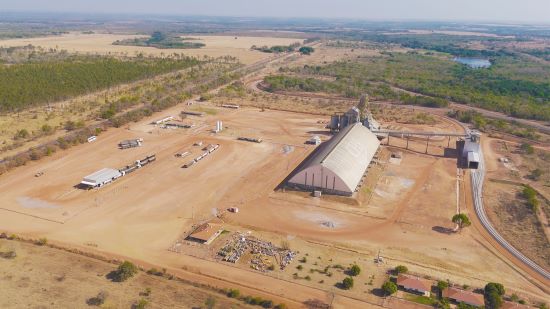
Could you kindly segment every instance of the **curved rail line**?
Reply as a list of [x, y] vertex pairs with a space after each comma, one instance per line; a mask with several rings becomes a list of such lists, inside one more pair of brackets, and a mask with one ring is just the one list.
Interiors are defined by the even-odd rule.
[[534, 262], [515, 248], [502, 237], [495, 229], [490, 222], [485, 212], [483, 204], [483, 185], [485, 174], [485, 169], [483, 155], [482, 151], [480, 149], [480, 164], [478, 170], [471, 170], [471, 179], [474, 205], [477, 216], [484, 227], [491, 235], [503, 247], [518, 259], [535, 271], [550, 281], [550, 272]]

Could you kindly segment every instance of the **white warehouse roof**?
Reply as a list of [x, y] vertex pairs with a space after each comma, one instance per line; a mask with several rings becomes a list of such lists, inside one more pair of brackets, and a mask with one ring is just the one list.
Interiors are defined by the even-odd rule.
[[374, 134], [360, 123], [356, 123], [348, 126], [342, 130], [328, 141], [320, 146], [299, 168], [297, 173], [292, 176], [288, 182], [289, 184], [308, 189], [322, 190], [338, 194], [351, 195], [356, 189], [376, 152], [379, 147], [380, 143], [375, 134]]
[[108, 168], [104, 168], [96, 172], [85, 177], [81, 183], [82, 184], [90, 186], [95, 186], [117, 178], [121, 177], [122, 175], [119, 170]]

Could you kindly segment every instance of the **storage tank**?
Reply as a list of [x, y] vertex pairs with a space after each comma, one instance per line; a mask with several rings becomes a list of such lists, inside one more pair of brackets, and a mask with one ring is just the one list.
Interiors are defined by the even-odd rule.
[[337, 131], [339, 129], [340, 117], [339, 115], [332, 115], [331, 118], [329, 128], [333, 131]]
[[360, 121], [360, 112], [358, 108], [356, 107], [351, 107], [346, 113], [346, 115], [348, 119], [348, 125], [356, 123]]
[[340, 116], [339, 127], [340, 131], [341, 130], [348, 126], [349, 122], [348, 120], [348, 116], [345, 114], [344, 114]]

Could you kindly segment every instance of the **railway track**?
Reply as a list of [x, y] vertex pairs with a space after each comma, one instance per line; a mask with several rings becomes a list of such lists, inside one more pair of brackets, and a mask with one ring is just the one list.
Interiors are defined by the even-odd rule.
[[481, 223], [490, 235], [504, 248], [523, 263], [548, 280], [550, 280], [550, 272], [534, 262], [515, 248], [502, 237], [491, 224], [485, 212], [483, 204], [483, 184], [485, 176], [485, 169], [483, 155], [482, 151], [480, 149], [480, 164], [478, 170], [471, 170], [471, 180], [475, 212]]

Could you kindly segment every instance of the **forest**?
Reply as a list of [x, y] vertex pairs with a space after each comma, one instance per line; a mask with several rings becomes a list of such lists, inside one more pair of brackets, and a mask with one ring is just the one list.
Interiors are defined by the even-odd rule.
[[282, 45], [277, 45], [269, 47], [270, 46], [258, 46], [254, 45], [250, 49], [260, 51], [266, 53], [276, 53], [291, 52], [296, 50], [301, 44], [299, 43], [295, 43], [293, 44], [284, 46]]
[[267, 90], [271, 92], [286, 92], [290, 91], [301, 92], [319, 92], [333, 94], [344, 97], [358, 99], [362, 94], [367, 93], [372, 100], [390, 100], [399, 102], [403, 104], [430, 107], [444, 107], [448, 106], [448, 101], [444, 99], [425, 96], [413, 96], [406, 93], [394, 90], [386, 84], [348, 78], [340, 78], [333, 81], [322, 80], [309, 77], [301, 77], [278, 75], [273, 75], [265, 78], [264, 81], [267, 86]]
[[161, 49], [196, 49], [204, 47], [206, 45], [204, 43], [196, 42], [187, 42], [196, 39], [192, 38], [183, 38], [176, 35], [167, 35], [161, 32], [156, 31], [148, 38], [138, 38], [113, 41], [113, 45], [140, 46], [149, 47], [153, 47]]
[[[493, 62], [493, 66], [487, 69], [472, 69], [440, 56], [413, 52], [395, 53], [383, 52], [382, 56], [365, 57], [350, 61], [338, 61], [320, 66], [305, 66], [298, 68], [281, 68], [280, 73], [297, 74], [301, 77], [267, 79], [274, 91], [296, 90], [312, 92], [319, 91], [357, 98], [362, 91], [373, 91], [371, 83], [381, 83], [424, 95], [506, 113], [514, 117], [541, 120], [550, 120], [550, 66], [530, 62], [526, 59], [518, 59], [514, 57], [499, 57]], [[330, 77], [335, 81], [327, 81], [311, 80], [312, 77]], [[384, 99], [392, 98], [386, 92]], [[383, 88], [375, 87], [374, 92]]]
[[199, 64], [199, 60], [183, 56], [175, 58], [146, 58], [124, 59], [96, 56], [74, 56], [61, 60], [49, 60], [37, 62], [27, 62], [0, 66], [0, 111], [4, 112], [20, 110], [25, 108], [67, 99], [72, 97], [115, 86], [119, 84], [152, 77], [156, 75], [186, 68]]

